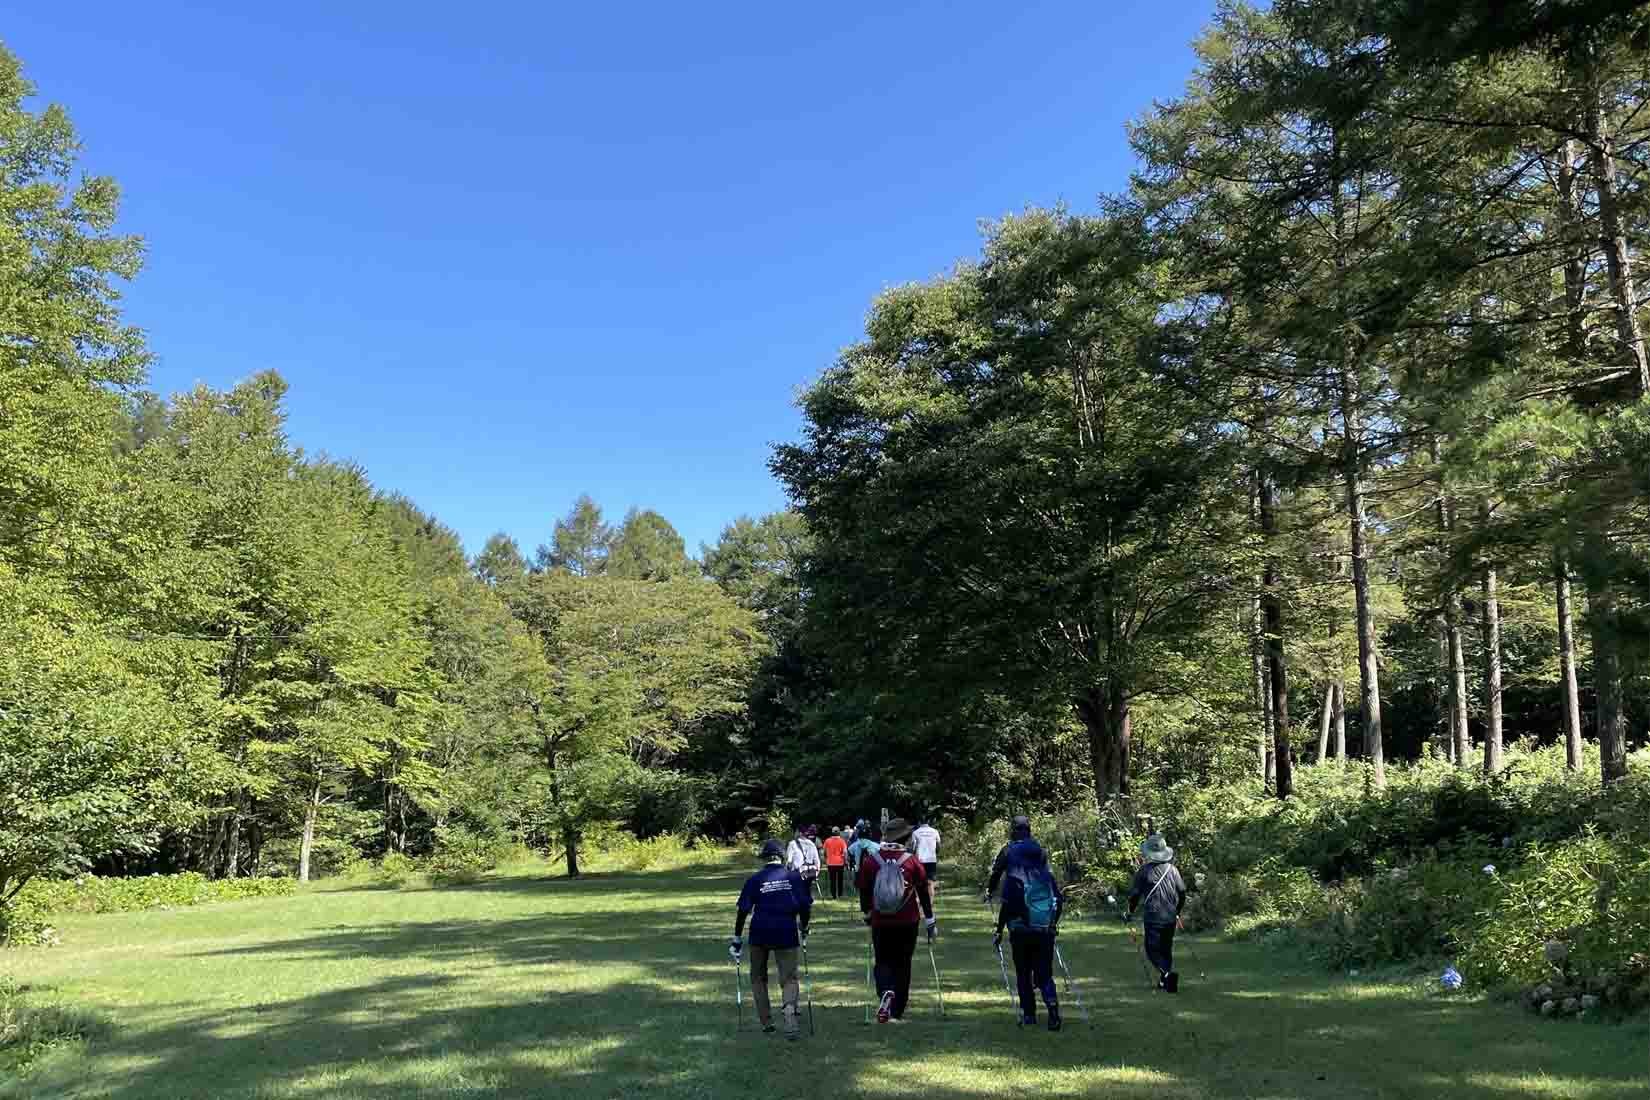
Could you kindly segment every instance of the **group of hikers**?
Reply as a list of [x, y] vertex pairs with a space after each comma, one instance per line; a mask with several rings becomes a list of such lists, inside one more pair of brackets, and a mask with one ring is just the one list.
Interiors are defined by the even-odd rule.
[[[914, 828], [897, 817], [876, 830], [863, 820], [850, 827], [831, 828], [822, 843], [818, 827], [799, 827], [791, 841], [766, 840], [759, 851], [763, 866], [742, 886], [729, 951], [737, 969], [742, 960], [749, 920], [750, 983], [762, 1032], [775, 1034], [768, 983], [769, 960], [775, 963], [781, 988], [782, 1023], [788, 1040], [801, 1035], [799, 972], [804, 966], [815, 891], [840, 900], [851, 883], [870, 934], [870, 980], [875, 991], [878, 1023], [901, 1024], [909, 1001], [912, 966], [919, 939], [925, 934], [931, 952], [938, 930], [934, 906], [940, 835], [927, 821]], [[1061, 1030], [1062, 1021], [1054, 970], [1059, 955], [1056, 940], [1067, 900], [1043, 847], [1033, 838], [1030, 819], [1017, 815], [1010, 824], [1010, 838], [995, 858], [983, 901], [999, 900], [992, 943], [1008, 983], [1003, 948], [1005, 930], [1016, 974], [1019, 1026], [1036, 1026], [1039, 994], [1049, 1031]], [[1176, 994], [1180, 980], [1173, 963], [1174, 934], [1189, 893], [1165, 838], [1154, 832], [1141, 847], [1141, 862], [1121, 917], [1128, 922], [1141, 909], [1145, 924], [1144, 952], [1158, 973], [1157, 989]]]

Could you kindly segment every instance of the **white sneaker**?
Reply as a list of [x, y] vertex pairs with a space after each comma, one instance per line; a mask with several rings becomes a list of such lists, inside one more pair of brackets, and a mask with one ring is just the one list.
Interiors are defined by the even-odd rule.
[[877, 1012], [877, 1019], [879, 1023], [890, 1023], [892, 1007], [894, 1000], [894, 994], [891, 990], [883, 993]]

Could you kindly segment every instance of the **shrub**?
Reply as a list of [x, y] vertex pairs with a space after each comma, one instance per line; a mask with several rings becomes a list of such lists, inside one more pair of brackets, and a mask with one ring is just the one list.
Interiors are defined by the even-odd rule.
[[[1635, 972], [1650, 955], [1650, 859], [1639, 846], [1588, 831], [1580, 838], [1550, 847], [1534, 846], [1521, 866], [1497, 876], [1494, 897], [1478, 912], [1475, 929], [1465, 939], [1461, 962], [1468, 975], [1486, 987], [1506, 990], [1534, 985], [1559, 975], [1586, 979]], [[1562, 945], [1568, 956], [1557, 967], [1547, 954], [1549, 942]]]
[[623, 830], [603, 834], [599, 845], [591, 844], [591, 858], [587, 861], [593, 867], [614, 869], [633, 872], [725, 863], [729, 857], [729, 849], [716, 847], [708, 838], [669, 834], [664, 834], [643, 840]]
[[380, 860], [378, 866], [378, 880], [386, 884], [400, 886], [420, 872], [419, 864], [414, 858], [398, 852], [388, 852]]
[[0, 941], [10, 945], [50, 944], [58, 940], [46, 917], [56, 914], [121, 912], [184, 907], [212, 902], [291, 894], [296, 884], [288, 878], [261, 877], [212, 880], [197, 872], [120, 878], [83, 875], [71, 879], [31, 880], [8, 907], [0, 910]]
[[498, 866], [513, 850], [509, 841], [457, 827], [443, 827], [436, 830], [436, 851], [425, 860], [425, 867], [433, 882], [440, 885], [474, 883]]

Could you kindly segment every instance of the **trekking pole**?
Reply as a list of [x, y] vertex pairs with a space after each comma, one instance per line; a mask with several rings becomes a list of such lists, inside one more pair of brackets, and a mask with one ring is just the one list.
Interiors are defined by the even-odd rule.
[[1020, 1020], [1020, 1010], [1008, 977], [1005, 960], [1001, 944], [999, 943], [994, 946], [998, 958], [1006, 993], [1009, 997], [1016, 1019]]
[[804, 973], [804, 981], [808, 1006], [810, 1033], [811, 1038], [816, 1034], [814, 1011], [811, 987], [811, 973], [809, 968], [808, 952], [805, 939], [801, 945]]
[[[1200, 980], [1207, 981], [1207, 974], [1200, 955], [1192, 941], [1188, 938], [1181, 941], [1187, 946], [1192, 959], [1198, 970]], [[1177, 917], [1177, 926], [1184, 934], [1185, 930], [1183, 921]]]
[[1082, 999], [1079, 985], [1067, 965], [1057, 942], [1053, 945], [1054, 955], [1065, 977], [1068, 994], [1073, 997], [1087, 1026], [1092, 1030], [1093, 1026], [1092, 1020]]
[[937, 998], [939, 1015], [943, 1018], [945, 1015], [942, 986], [932, 939], [927, 943], [935, 980], [935, 990]]
[[[872, 943], [868, 936], [866, 947], [867, 951], [866, 974], [867, 989], [871, 999], [875, 1000], [875, 989], [872, 977]], [[864, 1024], [869, 1027], [870, 1021], [870, 1001], [866, 1001]]]
[[[1158, 984], [1151, 976], [1151, 964], [1146, 956], [1144, 946], [1137, 934], [1132, 924], [1128, 923], [1127, 917], [1123, 916], [1131, 940], [1138, 949], [1138, 956], [1148, 988], [1153, 989], [1158, 988]], [[1122, 916], [1122, 910], [1115, 897], [1108, 895], [1107, 899], [1118, 911]]]
[[736, 1032], [742, 1032], [742, 990], [740, 970], [740, 958], [735, 954], [731, 959], [736, 992]]

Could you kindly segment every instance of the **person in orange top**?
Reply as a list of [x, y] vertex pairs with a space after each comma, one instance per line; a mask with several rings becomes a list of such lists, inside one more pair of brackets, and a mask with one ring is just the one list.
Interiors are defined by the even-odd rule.
[[825, 840], [823, 845], [827, 870], [829, 875], [831, 895], [831, 899], [840, 899], [844, 892], [844, 879], [847, 854], [847, 844], [843, 837], [839, 828], [833, 828], [831, 836]]

